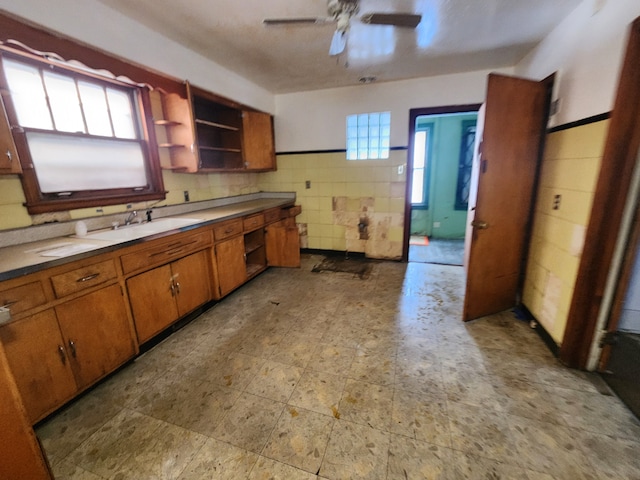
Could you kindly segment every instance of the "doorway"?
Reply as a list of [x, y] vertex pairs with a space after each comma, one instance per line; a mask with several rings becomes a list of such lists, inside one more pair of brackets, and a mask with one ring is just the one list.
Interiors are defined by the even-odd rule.
[[414, 109], [410, 111], [410, 134], [407, 178], [408, 198], [405, 224], [409, 230], [409, 240], [406, 246], [407, 260], [412, 262], [463, 265], [465, 234], [477, 116], [480, 105], [463, 105], [459, 106], [424, 109]]

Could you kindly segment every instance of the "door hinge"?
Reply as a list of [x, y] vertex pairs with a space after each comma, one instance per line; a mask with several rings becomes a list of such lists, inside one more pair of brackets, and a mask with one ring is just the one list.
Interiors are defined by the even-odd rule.
[[603, 331], [601, 335], [599, 344], [601, 348], [608, 345], [613, 345], [617, 344], [618, 340], [618, 332]]

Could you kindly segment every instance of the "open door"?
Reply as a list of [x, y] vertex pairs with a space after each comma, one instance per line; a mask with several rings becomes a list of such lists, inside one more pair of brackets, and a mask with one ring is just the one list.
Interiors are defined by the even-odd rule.
[[467, 279], [463, 320], [467, 321], [507, 309], [515, 305], [520, 287], [530, 226], [532, 205], [539, 162], [541, 155], [553, 77], [539, 82], [519, 78], [490, 74], [488, 81], [483, 132], [479, 150], [478, 188], [475, 206], [469, 206], [473, 213], [471, 240], [467, 270]]

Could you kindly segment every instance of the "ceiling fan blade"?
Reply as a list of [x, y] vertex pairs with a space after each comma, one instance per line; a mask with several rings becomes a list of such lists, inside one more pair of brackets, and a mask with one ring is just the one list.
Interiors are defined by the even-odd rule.
[[365, 24], [386, 25], [409, 28], [416, 28], [421, 20], [421, 15], [415, 14], [393, 13], [369, 13], [360, 17], [360, 21]]
[[267, 26], [274, 26], [297, 25], [303, 25], [307, 24], [316, 25], [323, 25], [335, 22], [334, 19], [325, 17], [310, 17], [308, 18], [292, 18], [270, 19], [264, 19], [263, 24]]
[[333, 56], [339, 55], [345, 51], [347, 40], [347, 32], [345, 31], [336, 30], [333, 35], [329, 51], [329, 55]]

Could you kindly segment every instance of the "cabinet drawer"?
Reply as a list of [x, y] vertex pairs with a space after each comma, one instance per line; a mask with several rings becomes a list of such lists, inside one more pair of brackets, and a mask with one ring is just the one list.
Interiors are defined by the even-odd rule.
[[187, 254], [206, 247], [211, 243], [210, 231], [206, 231], [199, 233], [193, 234], [161, 242], [143, 250], [128, 254], [123, 255], [121, 258], [122, 267], [125, 274], [147, 267], [183, 257]]
[[295, 217], [301, 213], [301, 207], [300, 205], [296, 205], [294, 206], [282, 208], [281, 213], [281, 218]]
[[280, 218], [281, 213], [281, 209], [282, 208], [279, 207], [271, 209], [265, 211], [264, 214], [264, 220], [265, 224], [273, 223], [274, 222], [279, 220]]
[[37, 281], [0, 291], [0, 306], [7, 306], [12, 314], [16, 314], [37, 306], [42, 305], [46, 302], [45, 294], [41, 282]]
[[243, 218], [243, 227], [244, 231], [251, 231], [256, 229], [264, 225], [265, 221], [264, 214], [260, 213]]
[[243, 232], [243, 224], [242, 219], [236, 219], [231, 221], [223, 223], [214, 227], [214, 237], [216, 241], [222, 240], [233, 236], [239, 234]]
[[58, 275], [51, 277], [51, 280], [56, 297], [60, 298], [106, 282], [117, 277], [114, 261], [112, 259], [88, 266], [80, 268]]

